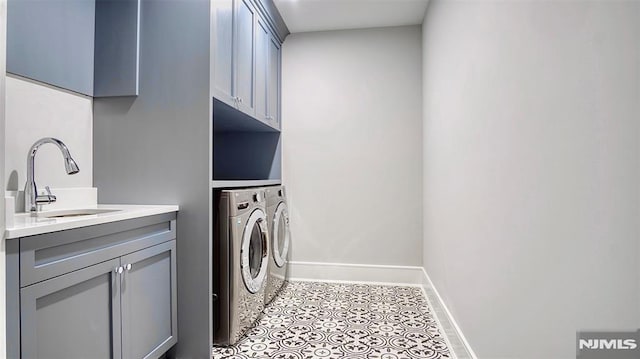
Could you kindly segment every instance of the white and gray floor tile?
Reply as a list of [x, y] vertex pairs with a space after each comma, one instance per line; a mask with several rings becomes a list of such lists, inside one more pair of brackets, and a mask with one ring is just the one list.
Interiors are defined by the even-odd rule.
[[214, 359], [229, 358], [265, 358], [288, 359], [335, 358], [382, 358], [386, 359], [405, 358], [437, 359], [452, 358], [447, 343], [420, 288], [396, 286], [307, 282], [289, 282], [276, 299], [266, 308], [262, 317], [240, 342], [231, 347], [213, 347], [212, 354]]

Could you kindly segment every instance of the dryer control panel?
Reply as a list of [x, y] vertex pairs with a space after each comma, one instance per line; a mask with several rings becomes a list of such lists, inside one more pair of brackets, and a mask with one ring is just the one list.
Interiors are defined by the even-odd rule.
[[228, 196], [229, 200], [229, 215], [233, 217], [240, 215], [248, 211], [252, 211], [257, 206], [264, 206], [265, 198], [265, 194], [263, 189], [251, 188], [253, 189], [235, 190], [228, 190], [222, 191], [222, 196]]

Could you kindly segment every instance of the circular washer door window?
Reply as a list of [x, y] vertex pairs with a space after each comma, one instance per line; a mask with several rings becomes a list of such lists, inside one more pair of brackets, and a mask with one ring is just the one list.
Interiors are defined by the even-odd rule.
[[273, 240], [272, 246], [273, 250], [273, 255], [275, 263], [278, 267], [282, 267], [286, 262], [287, 254], [289, 249], [290, 243], [289, 214], [288, 216], [287, 206], [285, 202], [281, 202], [277, 207], [274, 215]]
[[242, 276], [246, 287], [252, 293], [258, 292], [261, 288], [264, 282], [267, 270], [268, 244], [268, 231], [266, 223], [266, 216], [263, 210], [257, 208], [250, 216], [244, 229], [241, 253], [241, 264]]

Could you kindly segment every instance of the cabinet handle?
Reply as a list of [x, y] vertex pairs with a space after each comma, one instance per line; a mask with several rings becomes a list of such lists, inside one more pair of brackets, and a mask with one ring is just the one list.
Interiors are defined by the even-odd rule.
[[113, 272], [115, 273], [113, 274], [119, 274], [123, 273], [123, 269], [124, 270], [122, 266], [121, 266], [114, 268]]
[[132, 269], [132, 265], [131, 264], [127, 264], [125, 267], [126, 270], [129, 271]]

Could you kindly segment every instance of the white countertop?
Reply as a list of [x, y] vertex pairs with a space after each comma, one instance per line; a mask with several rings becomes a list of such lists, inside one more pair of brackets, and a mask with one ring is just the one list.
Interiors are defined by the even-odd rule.
[[[14, 216], [13, 224], [6, 228], [5, 234], [7, 239], [10, 239], [65, 230], [125, 220], [178, 211], [180, 207], [173, 205], [104, 205], [83, 206], [82, 209], [89, 209], [112, 210], [113, 212], [95, 214], [72, 217], [50, 218], [34, 217], [27, 213], [19, 213]], [[62, 212], [60, 210], [48, 212]], [[46, 211], [42, 211], [41, 214], [48, 213]]]

